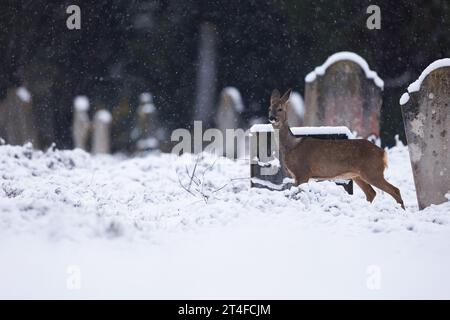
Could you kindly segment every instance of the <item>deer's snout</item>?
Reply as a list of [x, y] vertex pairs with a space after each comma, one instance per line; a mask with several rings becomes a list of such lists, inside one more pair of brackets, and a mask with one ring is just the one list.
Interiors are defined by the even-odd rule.
[[268, 117], [270, 122], [274, 122], [277, 121], [277, 115], [271, 107], [269, 110], [269, 117]]

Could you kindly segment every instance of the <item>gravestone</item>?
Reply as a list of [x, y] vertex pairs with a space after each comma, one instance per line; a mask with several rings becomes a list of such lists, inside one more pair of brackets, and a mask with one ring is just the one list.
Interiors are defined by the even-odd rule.
[[139, 105], [137, 111], [137, 140], [136, 147], [138, 151], [142, 151], [151, 150], [157, 149], [159, 145], [158, 134], [158, 130], [160, 126], [157, 113], [157, 110], [153, 102], [153, 97], [151, 93], [145, 92], [140, 95], [139, 100]]
[[[273, 190], [282, 190], [290, 188], [293, 184], [293, 179], [289, 177], [282, 164], [283, 162], [281, 153], [278, 150], [278, 140], [271, 124], [255, 124], [250, 129], [250, 165], [251, 187], [266, 188]], [[353, 136], [347, 127], [291, 127], [291, 132], [297, 137], [310, 137], [320, 139], [349, 139]], [[352, 180], [336, 180], [337, 184], [342, 185], [349, 194], [353, 194], [353, 184]]]
[[[115, 150], [129, 150], [132, 145], [130, 145], [130, 140], [132, 135], [132, 131], [136, 126], [135, 121], [135, 112], [133, 112], [128, 96], [124, 95], [118, 102], [118, 103], [113, 106], [112, 112], [111, 136], [115, 138], [111, 142], [111, 147]], [[98, 111], [106, 107], [101, 104], [97, 104]]]
[[87, 146], [90, 129], [90, 122], [88, 113], [89, 109], [89, 99], [85, 96], [77, 96], [74, 100], [74, 107], [72, 132], [74, 147], [82, 149], [87, 151]]
[[224, 142], [222, 150], [217, 150], [220, 156], [225, 155], [230, 158], [234, 159], [245, 154], [245, 137], [241, 135], [237, 136], [232, 135], [235, 131], [228, 130], [228, 135], [227, 133], [227, 129], [233, 129], [233, 130], [242, 128], [243, 123], [241, 117], [241, 115], [244, 110], [244, 106], [240, 92], [235, 87], [226, 87], [221, 91], [220, 99], [215, 118], [216, 127], [222, 132], [223, 140]]
[[203, 22], [201, 25], [199, 35], [199, 44], [197, 66], [196, 85], [196, 89], [194, 107], [194, 120], [201, 121], [207, 127], [211, 124], [216, 96], [217, 68], [217, 46], [218, 48], [217, 30], [215, 25], [209, 22]]
[[22, 145], [28, 142], [32, 142], [36, 147], [37, 141], [37, 131], [34, 122], [32, 99], [31, 93], [24, 87], [19, 87], [17, 88], [9, 88], [7, 91], [6, 97], [0, 104], [0, 138], [4, 138], [7, 143], [13, 145]]
[[411, 164], [413, 172], [419, 208], [423, 209], [432, 204], [438, 204], [447, 201], [446, 194], [450, 192], [450, 144], [449, 140], [450, 130], [450, 59], [442, 59], [436, 61], [426, 68], [417, 81], [408, 86], [408, 92], [402, 95], [400, 102], [403, 117]]
[[112, 119], [111, 113], [106, 110], [100, 110], [95, 113], [93, 126], [92, 145], [92, 154], [106, 154], [110, 153], [110, 130]]
[[323, 65], [318, 67], [305, 77], [305, 113], [304, 126], [346, 126], [352, 131], [356, 131], [358, 136], [366, 138], [372, 135], [380, 136], [379, 120], [382, 101], [383, 82], [374, 71], [370, 70], [366, 61], [357, 54], [350, 52], [339, 52], [329, 57]]

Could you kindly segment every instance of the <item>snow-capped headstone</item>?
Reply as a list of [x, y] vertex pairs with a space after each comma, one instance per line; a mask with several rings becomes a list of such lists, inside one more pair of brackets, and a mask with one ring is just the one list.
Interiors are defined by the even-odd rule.
[[365, 138], [371, 135], [380, 136], [379, 121], [382, 102], [383, 80], [379, 78], [376, 72], [371, 70], [365, 60], [357, 54], [350, 52], [339, 52], [329, 57], [323, 65], [318, 67], [305, 77], [305, 113], [304, 126], [347, 126], [351, 131], [356, 131], [358, 135]]
[[73, 122], [72, 131], [74, 147], [82, 149], [87, 151], [87, 144], [90, 128], [90, 122], [88, 113], [89, 109], [89, 99], [85, 96], [77, 96], [74, 100]]
[[[235, 129], [242, 128], [243, 122], [241, 118], [241, 115], [244, 110], [244, 106], [240, 92], [235, 87], [226, 87], [221, 91], [220, 99], [215, 118], [216, 127], [221, 130], [224, 140], [224, 150], [216, 150], [220, 156], [225, 155], [231, 158], [235, 158], [239, 155], [243, 155], [245, 148], [245, 137], [237, 137], [236, 143], [234, 143], [234, 137], [230, 136], [231, 131], [228, 130], [228, 140], [227, 137], [227, 129]], [[233, 141], [227, 141], [232, 139]]]
[[110, 153], [110, 130], [112, 119], [111, 113], [106, 110], [100, 110], [95, 113], [94, 120], [93, 128], [92, 145], [92, 152], [95, 154], [106, 154]]
[[139, 106], [137, 110], [137, 131], [133, 132], [137, 139], [136, 148], [140, 151], [157, 149], [159, 145], [158, 135], [157, 133], [160, 127], [158, 117], [157, 110], [153, 102], [153, 97], [151, 93], [145, 92], [140, 95], [139, 100]]
[[36, 146], [38, 145], [37, 136], [37, 131], [34, 122], [32, 99], [32, 95], [24, 86], [16, 88], [8, 88], [5, 99], [0, 104], [0, 137], [5, 139], [6, 143], [14, 145], [22, 145], [28, 142], [32, 142]]
[[411, 164], [413, 172], [419, 208], [422, 209], [432, 204], [439, 204], [447, 201], [446, 194], [450, 192], [450, 144], [449, 140], [450, 132], [450, 59], [442, 59], [434, 62], [424, 70], [418, 80], [411, 84], [408, 88], [408, 92], [402, 95], [400, 103], [403, 116]]

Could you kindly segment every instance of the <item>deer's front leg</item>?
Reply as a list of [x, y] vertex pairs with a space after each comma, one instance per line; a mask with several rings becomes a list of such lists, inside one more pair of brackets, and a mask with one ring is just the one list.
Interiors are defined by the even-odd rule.
[[295, 186], [299, 186], [300, 184], [307, 183], [309, 181], [309, 177], [303, 176], [300, 177], [296, 176], [295, 176], [294, 180], [295, 180], [294, 184]]
[[297, 186], [301, 184], [305, 183], [309, 181], [310, 176], [308, 173], [308, 169], [305, 167], [299, 167], [291, 166], [291, 167], [285, 162], [283, 162], [284, 169], [288, 176], [289, 176], [294, 179], [294, 186]]

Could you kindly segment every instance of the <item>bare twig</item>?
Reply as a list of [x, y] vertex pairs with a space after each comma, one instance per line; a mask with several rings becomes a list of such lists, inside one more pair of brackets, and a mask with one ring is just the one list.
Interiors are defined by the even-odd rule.
[[227, 186], [228, 186], [228, 182], [227, 184], [225, 184], [221, 187], [211, 192], [214, 193], [215, 193], [221, 190]]
[[178, 176], [178, 181], [180, 185], [184, 190], [190, 194], [195, 197], [198, 197], [186, 187], [185, 187], [181, 181], [181, 180]]
[[231, 178], [230, 181], [243, 180], [249, 180], [252, 178], [250, 177], [239, 177], [237, 178]]
[[190, 180], [188, 188], [190, 190], [192, 184], [193, 178], [195, 174], [196, 169], [199, 161], [198, 158], [197, 159], [194, 166], [191, 177], [190, 176]]
[[[187, 185], [182, 183], [180, 176], [178, 176], [178, 181], [181, 187], [187, 192], [194, 197], [200, 198], [207, 204], [212, 195], [214, 195], [225, 188], [234, 181], [238, 180], [251, 179], [248, 177], [243, 177], [231, 178], [229, 182], [216, 189], [211, 190], [211, 188], [205, 192], [205, 187], [209, 186], [205, 182], [207, 173], [212, 171], [217, 161], [217, 158], [210, 164], [200, 173], [200, 178], [197, 174], [200, 162], [202, 158], [197, 157], [193, 168], [191, 173], [187, 165], [185, 168], [185, 175], [189, 178], [189, 182]], [[216, 198], [216, 196], [213, 197]]]

